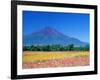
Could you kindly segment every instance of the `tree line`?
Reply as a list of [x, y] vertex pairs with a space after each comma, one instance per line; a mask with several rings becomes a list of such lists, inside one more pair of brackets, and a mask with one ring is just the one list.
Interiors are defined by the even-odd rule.
[[89, 45], [76, 47], [72, 44], [64, 46], [60, 45], [37, 45], [25, 46], [23, 47], [23, 51], [89, 51]]

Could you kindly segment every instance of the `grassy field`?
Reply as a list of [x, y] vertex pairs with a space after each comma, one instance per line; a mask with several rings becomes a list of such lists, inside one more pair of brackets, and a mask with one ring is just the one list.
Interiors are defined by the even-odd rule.
[[89, 52], [87, 51], [67, 51], [59, 52], [61, 51], [57, 52], [42, 52], [36, 51], [38, 52], [30, 51], [24, 51], [23, 54], [22, 58], [23, 60], [23, 67], [24, 69], [29, 68], [39, 68], [54, 67], [61, 67], [76, 66], [82, 66], [89, 65]]

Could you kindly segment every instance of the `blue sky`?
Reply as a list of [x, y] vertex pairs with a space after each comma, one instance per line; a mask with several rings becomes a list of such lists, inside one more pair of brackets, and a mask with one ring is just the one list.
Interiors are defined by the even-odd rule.
[[90, 24], [89, 16], [90, 18], [89, 14], [75, 13], [67, 13], [51, 12], [44, 12], [28, 11], [23, 11], [23, 34], [26, 35], [31, 34], [33, 32], [43, 29], [45, 27], [52, 27], [62, 33], [68, 36], [73, 37], [85, 42], [89, 42], [89, 34], [90, 36], [89, 32]]

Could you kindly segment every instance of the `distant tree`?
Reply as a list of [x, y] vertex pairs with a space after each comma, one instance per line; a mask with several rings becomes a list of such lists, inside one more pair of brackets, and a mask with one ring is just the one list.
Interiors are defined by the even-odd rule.
[[35, 45], [27, 46], [23, 46], [23, 51], [89, 51], [89, 45], [76, 47], [73, 45], [75, 44], [65, 45], [66, 46], [57, 44], [55, 45]]
[[74, 49], [74, 45], [73, 44], [69, 44], [71, 45], [68, 45], [68, 50], [71, 51]]
[[23, 51], [27, 51], [28, 49], [27, 45], [26, 47], [25, 45], [23, 48]]

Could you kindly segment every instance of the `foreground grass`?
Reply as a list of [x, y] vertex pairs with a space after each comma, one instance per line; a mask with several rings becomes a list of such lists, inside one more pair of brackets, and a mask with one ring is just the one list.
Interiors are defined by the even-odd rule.
[[87, 51], [67, 51], [59, 52], [61, 51], [57, 52], [40, 52], [36, 51], [38, 52], [30, 51], [24, 51], [23, 53], [22, 60], [23, 58], [23, 63], [34, 62], [38, 62], [52, 60], [58, 60], [68, 58], [82, 57], [89, 57], [89, 52]]

